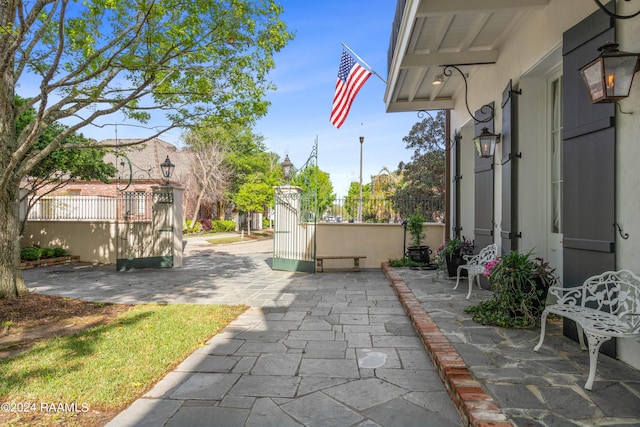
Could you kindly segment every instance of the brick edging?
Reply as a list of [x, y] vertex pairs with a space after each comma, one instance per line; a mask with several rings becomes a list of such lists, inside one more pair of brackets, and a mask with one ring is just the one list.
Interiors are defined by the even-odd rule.
[[49, 258], [33, 261], [21, 261], [21, 269], [29, 269], [38, 267], [43, 266], [48, 266], [64, 264], [76, 261], [79, 261], [79, 256], [65, 256], [61, 257], [53, 258]]
[[382, 269], [389, 280], [412, 323], [427, 353], [431, 359], [454, 404], [461, 416], [465, 425], [477, 427], [510, 427], [514, 426], [498, 406], [491, 395], [485, 391], [482, 385], [475, 377], [450, 341], [440, 330], [437, 325], [423, 308], [411, 290], [400, 276], [387, 262], [382, 262]]

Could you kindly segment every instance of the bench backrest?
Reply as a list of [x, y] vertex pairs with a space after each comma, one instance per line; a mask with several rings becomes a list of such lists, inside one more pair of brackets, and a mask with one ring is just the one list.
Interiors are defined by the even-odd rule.
[[630, 271], [624, 270], [618, 271], [608, 271], [599, 275], [593, 276], [584, 281], [582, 288], [582, 306], [596, 309], [613, 314], [625, 319], [634, 330], [640, 327], [640, 285], [640, 278]]
[[473, 256], [469, 256], [465, 257], [468, 264], [473, 265], [485, 265], [497, 258], [498, 253], [498, 249], [495, 243], [487, 246], [480, 251], [477, 255]]

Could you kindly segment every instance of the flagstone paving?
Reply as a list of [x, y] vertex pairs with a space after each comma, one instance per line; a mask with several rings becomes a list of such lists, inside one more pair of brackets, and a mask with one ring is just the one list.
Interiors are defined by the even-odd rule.
[[114, 268], [75, 264], [24, 271], [28, 286], [40, 292], [97, 301], [135, 303], [149, 302], [246, 304], [251, 307], [107, 425], [114, 426], [457, 426], [640, 426], [640, 372], [617, 360], [601, 355], [593, 391], [583, 390], [588, 370], [588, 353], [580, 351], [578, 344], [562, 336], [559, 322], [552, 324], [540, 353], [532, 350], [538, 338], [539, 329], [511, 330], [477, 325], [463, 309], [491, 295], [490, 291], [474, 289], [469, 301], [463, 288], [453, 291], [453, 281], [437, 277], [433, 271], [390, 269], [308, 274], [273, 271], [270, 267], [270, 247], [262, 242], [213, 250], [194, 244], [181, 269], [143, 270], [117, 274]]

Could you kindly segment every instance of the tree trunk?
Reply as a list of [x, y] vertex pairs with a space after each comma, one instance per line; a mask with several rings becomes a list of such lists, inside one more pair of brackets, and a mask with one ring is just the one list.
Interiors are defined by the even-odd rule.
[[205, 192], [204, 188], [202, 189], [201, 189], [198, 195], [196, 203], [194, 210], [191, 225], [192, 223], [192, 227], [196, 222], [197, 221], [201, 203], [204, 196], [204, 192]]
[[[0, 148], [0, 212], [0, 298], [16, 297], [28, 293], [20, 268], [20, 255], [19, 186], [21, 176], [17, 176], [15, 165], [10, 166], [11, 157], [17, 150], [15, 88], [12, 59], [4, 58], [4, 71], [0, 76]], [[13, 28], [12, 21], [13, 17], [8, 11], [15, 10], [16, 5], [5, 1], [0, 10], [0, 25], [4, 28]], [[7, 46], [13, 43], [14, 34], [9, 31], [2, 31], [0, 35], [0, 45]]]
[[17, 184], [11, 186], [5, 194], [0, 194], [0, 298], [9, 298], [27, 294], [28, 290], [23, 279], [20, 266], [20, 245], [21, 237], [19, 234], [19, 187]]

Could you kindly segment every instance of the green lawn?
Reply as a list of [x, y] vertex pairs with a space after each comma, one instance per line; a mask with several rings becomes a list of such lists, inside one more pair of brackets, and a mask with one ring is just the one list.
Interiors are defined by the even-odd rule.
[[13, 358], [0, 362], [0, 402], [71, 402], [86, 403], [91, 410], [108, 410], [122, 408], [146, 392], [168, 372], [245, 310], [246, 306], [200, 305], [140, 305], [123, 314], [114, 322], [67, 337], [55, 338]]

